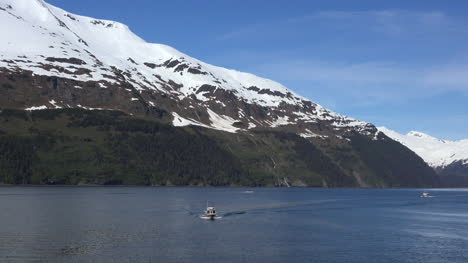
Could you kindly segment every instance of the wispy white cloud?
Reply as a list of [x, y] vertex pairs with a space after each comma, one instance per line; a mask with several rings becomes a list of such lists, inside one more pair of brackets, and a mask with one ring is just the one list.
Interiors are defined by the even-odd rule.
[[403, 10], [372, 10], [370, 11], [323, 11], [301, 16], [284, 19], [266, 21], [255, 24], [245, 26], [226, 33], [218, 37], [218, 40], [229, 40], [246, 37], [263, 37], [269, 34], [273, 34], [290, 33], [292, 28], [293, 30], [298, 24], [307, 25], [312, 29], [326, 25], [326, 30], [333, 31], [338, 29], [355, 28], [359, 27], [359, 30], [371, 30], [378, 33], [393, 34], [427, 32], [443, 30], [446, 31], [453, 31], [468, 32], [468, 27], [462, 23], [459, 23], [458, 18], [449, 16], [443, 12], [435, 11], [419, 12]]
[[457, 92], [468, 95], [468, 64], [451, 64], [431, 66], [419, 65], [406, 65], [394, 62], [344, 63], [334, 63], [315, 61], [289, 61], [287, 62], [273, 63], [258, 65], [255, 70], [259, 73], [266, 76], [273, 76], [285, 82], [301, 83], [308, 87], [301, 87], [303, 93], [313, 93], [314, 90], [327, 89], [329, 92], [352, 98], [355, 103], [362, 104], [377, 104], [436, 95], [449, 92]]
[[433, 70], [426, 75], [424, 79], [424, 83], [431, 87], [438, 87], [444, 90], [449, 89], [459, 90], [464, 92], [468, 95], [468, 65], [449, 65], [440, 67], [435, 70]]
[[264, 25], [250, 25], [250, 26], [239, 29], [232, 31], [226, 33], [216, 38], [218, 40], [230, 40], [245, 36], [246, 35], [252, 34], [256, 32], [258, 28], [264, 27]]

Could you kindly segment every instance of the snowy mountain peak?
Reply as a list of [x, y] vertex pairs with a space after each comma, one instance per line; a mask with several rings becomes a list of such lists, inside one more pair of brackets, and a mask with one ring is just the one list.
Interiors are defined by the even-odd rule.
[[[71, 95], [56, 94], [38, 101], [29, 100], [22, 105], [22, 109], [72, 108], [76, 107], [89, 108], [102, 108], [126, 111], [130, 113], [136, 109], [133, 105], [138, 102], [144, 107], [163, 108], [171, 113], [174, 125], [196, 125], [234, 132], [251, 129], [256, 127], [271, 128], [294, 126], [299, 129], [298, 134], [304, 133], [307, 129], [312, 130], [314, 125], [318, 126], [317, 122], [324, 122], [334, 130], [345, 132], [354, 131], [368, 135], [375, 133], [375, 127], [371, 124], [353, 119], [333, 112], [296, 94], [279, 83], [250, 74], [215, 66], [202, 62], [166, 45], [149, 43], [133, 33], [126, 25], [116, 22], [75, 15], [48, 4], [41, 0], [0, 0], [0, 34], [5, 37], [0, 44], [0, 69], [10, 74], [26, 74], [31, 77], [38, 76], [64, 79], [73, 91]], [[113, 89], [109, 94], [119, 94], [119, 105], [103, 98], [99, 102], [89, 96], [90, 92], [102, 97], [103, 89]], [[80, 101], [76, 93], [82, 92]]]
[[385, 134], [389, 137], [401, 143], [413, 151], [426, 161], [432, 168], [442, 168], [456, 162], [460, 162], [464, 164], [468, 164], [468, 140], [452, 141], [442, 140], [431, 136], [424, 133], [412, 131], [405, 135], [400, 134], [384, 127], [378, 127], [379, 131]]

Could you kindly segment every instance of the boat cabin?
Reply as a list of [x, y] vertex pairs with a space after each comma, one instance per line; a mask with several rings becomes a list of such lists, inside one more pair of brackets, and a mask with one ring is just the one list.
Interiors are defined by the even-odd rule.
[[205, 214], [205, 216], [211, 217], [215, 217], [216, 215], [216, 211], [214, 207], [207, 207]]

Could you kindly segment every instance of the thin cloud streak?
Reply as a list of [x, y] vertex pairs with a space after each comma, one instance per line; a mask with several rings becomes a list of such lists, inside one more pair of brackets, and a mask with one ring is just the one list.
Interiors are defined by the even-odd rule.
[[376, 104], [397, 101], [403, 99], [420, 98], [450, 92], [459, 92], [468, 96], [468, 64], [464, 65], [422, 66], [417, 67], [404, 65], [397, 63], [380, 63], [382, 62], [349, 64], [303, 61], [291, 61], [282, 63], [258, 65], [256, 71], [267, 76], [276, 76], [284, 82], [299, 81], [303, 83], [307, 83], [311, 90], [323, 88], [334, 91], [338, 94], [345, 94], [354, 98], [356, 103], [363, 104]]
[[449, 16], [442, 12], [435, 11], [429, 12], [418, 12], [403, 10], [373, 10], [369, 11], [324, 11], [302, 16], [273, 21], [268, 21], [251, 25], [225, 33], [217, 38], [217, 40], [229, 40], [246, 37], [259, 37], [273, 33], [278, 34], [277, 28], [284, 28], [293, 27], [299, 24], [304, 24], [311, 25], [312, 30], [315, 24], [326, 24], [332, 30], [339, 28], [345, 28], [356, 27], [360, 30], [367, 29], [378, 33], [391, 34], [396, 34], [420, 32], [446, 31], [459, 32], [468, 32], [468, 26], [458, 22], [457, 18]]

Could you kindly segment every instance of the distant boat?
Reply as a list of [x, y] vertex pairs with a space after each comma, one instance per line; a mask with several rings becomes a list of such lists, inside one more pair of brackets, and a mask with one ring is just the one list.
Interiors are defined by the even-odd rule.
[[212, 220], [216, 219], [216, 212], [215, 207], [207, 207], [207, 208], [204, 215], [205, 217]]
[[217, 216], [215, 207], [209, 206], [207, 201], [207, 207], [204, 214], [201, 218], [203, 219], [207, 219], [212, 220], [220, 218], [218, 217]]
[[428, 192], [423, 192], [421, 196], [421, 198], [430, 198], [431, 197]]

